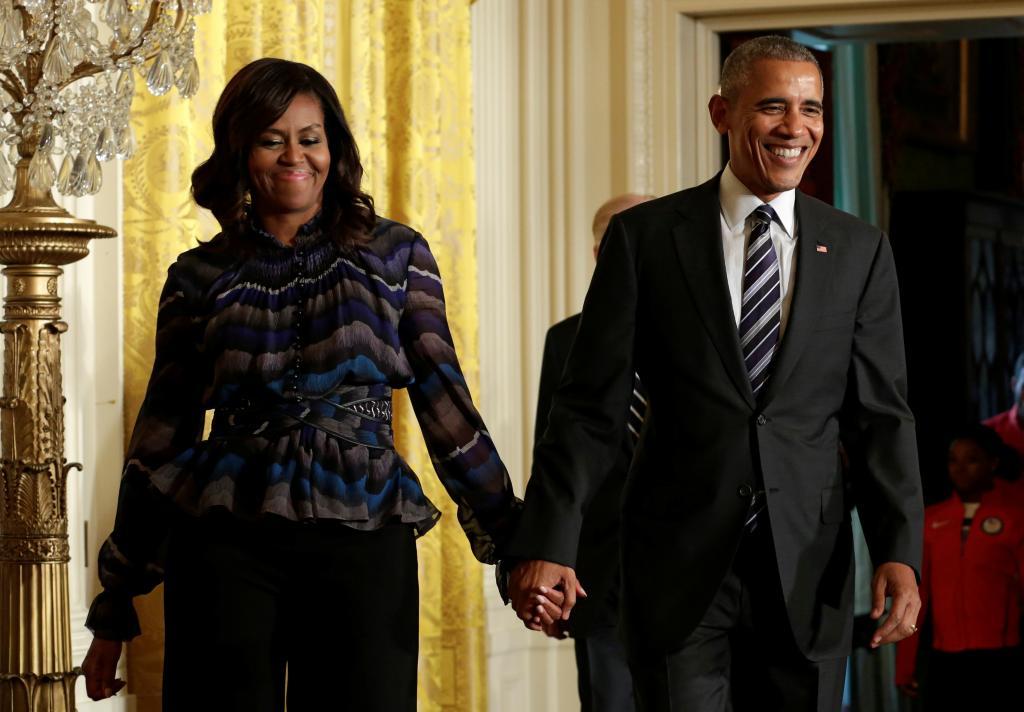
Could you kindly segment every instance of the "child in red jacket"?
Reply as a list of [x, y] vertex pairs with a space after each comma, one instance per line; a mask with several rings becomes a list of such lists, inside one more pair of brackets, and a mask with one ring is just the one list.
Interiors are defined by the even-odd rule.
[[[976, 710], [1024, 709], [1024, 694], [1020, 690], [1020, 627], [1024, 565], [1024, 507], [996, 474], [1003, 445], [995, 432], [981, 425], [966, 429], [953, 440], [949, 448], [948, 472], [955, 491], [950, 498], [925, 509], [924, 551], [920, 591], [923, 602], [917, 626], [930, 619], [932, 635], [927, 677], [922, 694], [924, 710]], [[915, 672], [919, 636], [911, 636], [897, 645], [896, 683], [904, 693], [916, 697], [919, 691]]]

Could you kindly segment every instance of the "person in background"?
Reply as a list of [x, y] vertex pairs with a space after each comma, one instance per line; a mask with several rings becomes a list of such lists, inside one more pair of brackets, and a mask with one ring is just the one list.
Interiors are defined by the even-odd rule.
[[[1008, 410], [997, 414], [983, 421], [983, 425], [992, 429], [1008, 447], [1012, 449], [1017, 455], [1015, 463], [1004, 462], [1004, 470], [1016, 470], [1016, 472], [1006, 472], [1008, 479], [1020, 480], [1020, 468], [1024, 463], [1024, 352], [1022, 352], [1015, 361], [1010, 381], [1010, 385], [1013, 398], [1013, 406]], [[1024, 484], [1020, 484], [1016, 487], [1021, 490], [1020, 494], [1024, 497]]]
[[[581, 712], [629, 712], [634, 709], [632, 681], [624, 647], [617, 632], [620, 582], [619, 545], [621, 494], [646, 408], [646, 399], [638, 382], [630, 404], [627, 430], [605, 481], [588, 504], [580, 534], [578, 574], [589, 595], [579, 602], [567, 624], [561, 621], [547, 632], [554, 637], [562, 637], [567, 632], [574, 639]], [[576, 314], [550, 327], [546, 335], [540, 379], [535, 427], [535, 443], [540, 441], [546, 428], [553, 394], [562, 375], [581, 316]], [[604, 233], [613, 215], [654, 197], [626, 193], [606, 201], [596, 212], [592, 226], [595, 260]]]
[[[123, 683], [113, 678], [123, 643], [141, 632], [131, 599], [165, 583], [164, 712], [266, 712], [343, 710], [413, 712], [416, 707], [418, 630], [417, 539], [433, 527], [440, 515], [414, 473], [395, 450], [391, 424], [392, 390], [406, 388], [440, 481], [458, 505], [458, 518], [479, 561], [496, 563], [516, 525], [521, 505], [463, 378], [448, 324], [441, 278], [427, 242], [416, 230], [376, 215], [371, 197], [362, 191], [360, 156], [336, 94], [325, 78], [309, 66], [280, 59], [260, 59], [245, 66], [227, 83], [213, 114], [214, 153], [191, 176], [195, 201], [215, 215], [223, 232], [183, 254], [171, 265], [159, 303], [153, 371], [126, 455], [114, 529], [99, 553], [100, 592], [85, 622], [95, 636], [82, 667], [91, 699], [109, 698]], [[211, 433], [203, 437], [204, 413], [214, 410]]]
[[1024, 508], [1004, 492], [1007, 484], [996, 476], [1003, 445], [996, 433], [985, 426], [973, 425], [959, 432], [949, 446], [948, 475], [954, 489], [951, 497], [926, 509], [921, 587], [922, 606], [917, 626], [930, 622], [931, 638], [927, 677], [920, 684], [916, 674], [920, 636], [909, 637], [897, 644], [895, 683], [909, 697], [922, 697], [924, 710], [1003, 710], [1024, 708], [1024, 695], [1019, 688], [1022, 596], [1024, 598]]

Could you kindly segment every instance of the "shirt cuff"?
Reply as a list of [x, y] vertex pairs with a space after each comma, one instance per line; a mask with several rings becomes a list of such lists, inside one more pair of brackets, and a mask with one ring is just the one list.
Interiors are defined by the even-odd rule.
[[108, 640], [117, 640], [126, 641], [140, 635], [141, 631], [137, 615], [133, 605], [131, 596], [114, 593], [105, 590], [95, 598], [90, 608], [85, 625], [93, 634], [97, 638]]

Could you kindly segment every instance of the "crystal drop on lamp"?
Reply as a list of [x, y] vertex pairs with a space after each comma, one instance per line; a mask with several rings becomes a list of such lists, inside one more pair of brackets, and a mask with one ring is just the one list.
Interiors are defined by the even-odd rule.
[[107, 124], [100, 132], [98, 137], [95, 155], [98, 160], [103, 161], [111, 160], [117, 153], [117, 145], [113, 129]]
[[72, 186], [71, 182], [73, 165], [74, 161], [69, 150], [65, 154], [58, 172], [56, 183], [57, 190], [62, 194], [68, 194], [72, 192]]
[[134, 78], [132, 69], [129, 67], [121, 71], [116, 87], [116, 92], [118, 99], [129, 102], [133, 96], [134, 92]]
[[174, 74], [169, 54], [167, 50], [161, 50], [152, 64], [146, 77], [147, 86], [153, 95], [160, 96], [168, 92], [173, 84], [174, 78]]
[[36, 149], [37, 152], [47, 152], [53, 147], [54, 141], [54, 133], [52, 124], [48, 123], [44, 123], [40, 127], [38, 143]]
[[128, 8], [125, 0], [108, 0], [108, 1], [103, 13], [102, 18], [111, 28], [119, 28], [127, 16]]
[[14, 185], [14, 174], [13, 169], [10, 164], [0, 151], [0, 193], [5, 193], [13, 189]]
[[59, 37], [55, 36], [51, 41], [45, 55], [43, 63], [43, 76], [53, 84], [62, 84], [70, 77], [72, 70], [71, 66], [64, 53]]
[[87, 161], [85, 179], [81, 187], [84, 194], [88, 195], [92, 195], [98, 192], [102, 184], [102, 169], [95, 153], [91, 153]]
[[126, 123], [117, 129], [117, 155], [122, 158], [126, 159], [130, 158], [134, 155], [135, 147], [134, 133], [129, 123]]
[[39, 190], [48, 190], [53, 186], [55, 178], [56, 171], [51, 158], [48, 152], [36, 151], [31, 160], [29, 165], [28, 174], [30, 185]]
[[73, 160], [71, 171], [68, 182], [69, 192], [75, 195], [81, 195], [79, 190], [85, 178], [85, 174], [87, 169], [87, 162], [85, 154], [79, 153]]
[[23, 28], [21, 14], [16, 11], [12, 11], [5, 20], [0, 28], [0, 49], [12, 49], [22, 38], [22, 34]]
[[190, 98], [194, 96], [198, 90], [199, 86], [199, 71], [196, 59], [192, 57], [182, 70], [177, 83], [180, 96], [184, 98]]
[[73, 70], [79, 63], [83, 61], [85, 57], [82, 43], [75, 38], [70, 41], [58, 35], [58, 40], [61, 44], [61, 49]]

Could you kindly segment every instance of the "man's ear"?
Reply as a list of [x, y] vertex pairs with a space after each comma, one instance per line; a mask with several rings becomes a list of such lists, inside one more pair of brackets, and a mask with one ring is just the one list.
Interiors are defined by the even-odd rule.
[[728, 107], [728, 103], [726, 99], [719, 94], [714, 94], [709, 101], [708, 108], [711, 119], [714, 126], [720, 135], [725, 135], [728, 130], [728, 123], [727, 119]]

